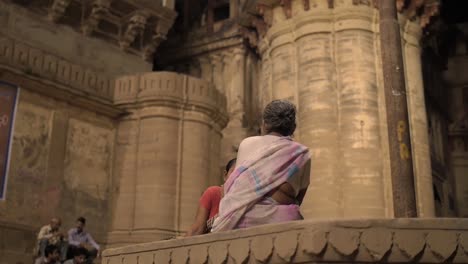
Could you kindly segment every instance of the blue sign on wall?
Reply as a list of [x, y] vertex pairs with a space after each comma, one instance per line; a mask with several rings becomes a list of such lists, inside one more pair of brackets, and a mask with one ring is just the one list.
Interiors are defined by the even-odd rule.
[[11, 144], [13, 137], [14, 119], [18, 100], [19, 91], [19, 87], [11, 84], [0, 81], [0, 200], [5, 199], [6, 190], [8, 173], [10, 157], [11, 148]]

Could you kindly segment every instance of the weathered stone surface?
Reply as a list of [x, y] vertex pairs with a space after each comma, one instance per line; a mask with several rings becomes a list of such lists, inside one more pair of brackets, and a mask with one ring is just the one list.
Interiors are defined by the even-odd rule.
[[413, 232], [409, 231], [402, 230], [402, 231], [395, 233], [393, 241], [394, 241], [394, 246], [399, 249], [408, 260], [411, 261], [424, 250], [425, 244], [425, 237], [424, 233]]
[[171, 263], [171, 261], [172, 251], [170, 250], [158, 250], [160, 251], [156, 251], [155, 254], [154, 259], [155, 263]]
[[287, 262], [290, 262], [292, 258], [296, 253], [298, 242], [299, 234], [297, 233], [290, 233], [286, 234], [280, 234], [274, 238], [274, 246], [276, 254], [282, 259]]
[[172, 251], [171, 258], [171, 263], [178, 264], [185, 264], [188, 262], [189, 258], [188, 252], [188, 248], [184, 247], [180, 247], [182, 248], [176, 248]]
[[357, 248], [358, 250], [360, 236], [360, 232], [352, 229], [335, 228], [330, 231], [328, 238], [330, 245], [339, 253], [345, 256], [349, 256], [356, 252]]
[[268, 261], [272, 254], [273, 248], [273, 244], [272, 237], [268, 238], [256, 237], [258, 238], [254, 238], [251, 242], [251, 250], [256, 260], [262, 263], [268, 262]]
[[229, 255], [230, 257], [236, 261], [236, 263], [243, 263], [249, 259], [250, 252], [251, 246], [250, 241], [246, 239], [237, 239], [239, 240], [230, 241], [228, 249]]
[[[187, 261], [187, 251], [198, 250], [209, 245], [208, 255], [209, 263], [224, 263], [225, 257], [225, 247], [229, 248], [229, 263], [243, 263], [247, 261], [273, 263], [337, 263], [336, 251], [343, 256], [339, 260], [348, 263], [365, 263], [372, 261], [383, 263], [402, 263], [415, 261], [414, 257], [422, 252], [424, 247], [424, 240], [421, 247], [420, 238], [427, 234], [428, 245], [433, 244], [432, 248], [428, 247], [427, 252], [422, 259], [418, 259], [419, 263], [456, 263], [464, 263], [468, 262], [468, 256], [462, 247], [461, 240], [457, 240], [456, 233], [466, 233], [468, 229], [468, 219], [409, 219], [404, 221], [388, 219], [386, 220], [366, 220], [363, 225], [361, 220], [338, 221], [307, 221], [293, 222], [239, 230], [165, 242], [156, 242], [139, 245], [106, 250], [103, 254], [105, 261], [116, 256], [143, 254], [134, 251], [145, 250], [144, 255], [151, 251], [157, 253], [173, 250], [172, 259], [177, 258], [177, 263]], [[298, 250], [303, 250], [306, 254], [298, 253], [291, 256], [294, 240], [301, 233], [301, 238], [297, 240]], [[305, 238], [320, 238], [322, 250], [318, 247], [314, 249], [309, 246], [313, 241]], [[156, 263], [170, 263], [168, 258], [160, 258], [156, 258]], [[281, 258], [271, 257], [273, 239], [275, 254], [280, 254]], [[323, 237], [327, 233], [330, 246], [326, 246]], [[395, 248], [391, 249], [393, 233]], [[419, 245], [412, 246], [411, 241]], [[457, 258], [449, 258], [455, 254]], [[406, 252], [403, 256], [400, 251]]]
[[361, 243], [369, 252], [372, 257], [375, 261], [380, 261], [387, 253], [391, 249], [392, 245], [392, 234], [390, 230], [377, 228], [373, 229], [365, 230], [361, 235]]
[[327, 242], [326, 232], [324, 232], [324, 230], [315, 229], [308, 232], [302, 233], [300, 237], [299, 244], [300, 244], [303, 251], [308, 254], [318, 255], [322, 253], [325, 249], [327, 245], [328, 241]]
[[214, 263], [215, 264], [220, 264], [224, 263], [227, 259], [228, 255], [228, 245], [224, 243], [220, 242], [216, 243], [210, 243], [208, 253], [210, 261]]
[[450, 257], [452, 256], [457, 249], [458, 244], [456, 232], [435, 230], [427, 235], [426, 240], [427, 246], [430, 251], [438, 258], [442, 261], [446, 261]]
[[207, 262], [208, 253], [208, 249], [206, 245], [200, 245], [198, 246], [194, 246], [194, 247], [190, 249], [189, 260], [190, 258], [190, 263], [198, 263], [203, 264]]

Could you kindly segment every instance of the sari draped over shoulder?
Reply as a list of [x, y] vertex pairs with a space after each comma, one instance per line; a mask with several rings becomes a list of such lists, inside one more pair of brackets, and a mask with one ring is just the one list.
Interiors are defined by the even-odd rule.
[[[281, 205], [277, 203], [270, 197], [267, 194], [298, 174], [298, 173], [310, 159], [308, 148], [294, 141], [289, 137], [275, 137], [275, 139], [259, 147], [245, 151], [245, 158], [237, 163], [235, 171], [229, 177], [224, 186], [225, 195], [221, 201], [219, 213], [213, 224], [212, 232], [217, 232], [252, 226], [255, 225], [273, 223], [291, 220], [303, 219], [299, 212], [299, 206], [295, 204], [289, 205]], [[306, 183], [308, 186], [308, 178]]]

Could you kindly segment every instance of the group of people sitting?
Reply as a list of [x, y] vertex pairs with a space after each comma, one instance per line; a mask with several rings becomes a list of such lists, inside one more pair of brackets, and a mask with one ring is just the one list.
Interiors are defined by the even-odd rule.
[[83, 217], [79, 217], [76, 221], [76, 227], [70, 229], [66, 235], [61, 230], [61, 220], [58, 218], [52, 218], [49, 224], [42, 227], [39, 232], [37, 238], [38, 247], [37, 252], [38, 256], [35, 261], [35, 264], [58, 264], [63, 262], [65, 264], [91, 264], [96, 257], [99, 256], [100, 247], [95, 241], [89, 233], [85, 231], [86, 219]]
[[309, 183], [311, 161], [308, 148], [292, 140], [292, 136], [296, 128], [296, 108], [291, 102], [284, 100], [274, 100], [264, 108], [261, 136], [250, 137], [243, 140], [240, 144], [236, 159], [229, 161], [225, 169], [224, 176], [225, 184], [221, 186], [211, 186], [203, 194], [199, 201], [199, 206], [194, 223], [185, 235], [190, 236], [249, 227], [259, 225], [304, 219], [299, 209], [307, 190]]

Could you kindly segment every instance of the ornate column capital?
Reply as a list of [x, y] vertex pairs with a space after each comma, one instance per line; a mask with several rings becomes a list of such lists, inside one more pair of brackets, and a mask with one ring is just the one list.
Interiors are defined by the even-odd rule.
[[143, 32], [146, 25], [149, 14], [143, 11], [138, 10], [132, 14], [130, 18], [126, 29], [119, 43], [121, 48], [121, 49], [125, 50], [132, 44], [135, 39], [137, 35], [141, 35]]

